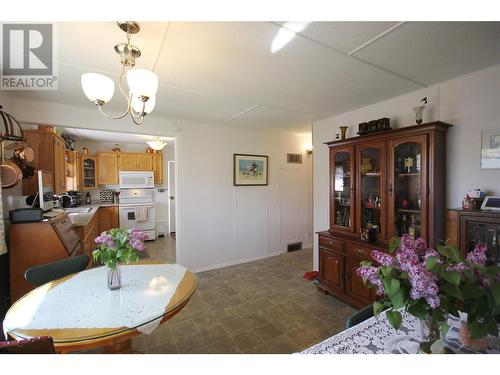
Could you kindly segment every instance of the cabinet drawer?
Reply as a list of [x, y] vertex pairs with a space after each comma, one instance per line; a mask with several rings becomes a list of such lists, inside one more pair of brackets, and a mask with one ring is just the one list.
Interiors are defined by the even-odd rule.
[[322, 247], [332, 250], [339, 251], [343, 251], [344, 244], [343, 241], [332, 239], [328, 237], [324, 237], [320, 236], [319, 239], [319, 246]]
[[369, 247], [365, 247], [360, 245], [351, 243], [347, 243], [346, 246], [346, 250], [347, 254], [360, 258], [367, 259], [371, 259], [371, 253], [373, 249]]

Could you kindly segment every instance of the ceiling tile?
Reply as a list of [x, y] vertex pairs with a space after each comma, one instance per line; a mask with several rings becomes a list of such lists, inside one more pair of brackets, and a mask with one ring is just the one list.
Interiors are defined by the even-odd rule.
[[271, 54], [270, 47], [273, 39], [280, 28], [275, 24], [260, 22], [218, 22], [214, 23], [172, 23], [158, 65], [158, 72], [162, 81], [169, 84], [203, 92], [222, 97], [237, 98], [244, 101], [300, 111], [322, 116], [326, 116], [401, 94], [421, 87], [411, 82], [351, 58], [341, 52], [337, 52], [304, 38], [297, 37], [277, 53]]
[[409, 22], [389, 33], [356, 53], [356, 57], [427, 85], [439, 82], [493, 65], [500, 63], [500, 22]]
[[[57, 60], [62, 63], [77, 66], [111, 74], [120, 74], [121, 65], [119, 56], [114, 50], [115, 44], [126, 42], [126, 34], [117, 26], [116, 22], [59, 22], [57, 26]], [[141, 55], [137, 60], [136, 67], [152, 69], [155, 61], [160, 50], [162, 39], [168, 24], [167, 22], [138, 22], [141, 28], [140, 32], [131, 36], [131, 43], [141, 49]]]
[[397, 22], [312, 22], [305, 30], [299, 33], [316, 40], [324, 44], [347, 53], [397, 24]]
[[259, 106], [254, 109], [245, 113], [241, 116], [228, 122], [226, 125], [240, 127], [244, 127], [262, 129], [279, 129], [298, 132], [307, 132], [311, 131], [312, 122], [320, 119], [319, 118], [309, 114], [265, 106]]

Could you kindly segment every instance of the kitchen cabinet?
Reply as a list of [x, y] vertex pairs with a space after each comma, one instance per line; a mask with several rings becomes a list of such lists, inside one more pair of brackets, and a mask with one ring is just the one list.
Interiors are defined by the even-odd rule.
[[11, 304], [36, 287], [26, 281], [24, 274], [28, 268], [52, 262], [81, 254], [81, 245], [80, 238], [73, 228], [67, 213], [63, 213], [54, 218], [41, 221], [36, 223], [14, 224], [10, 225], [10, 241], [9, 252], [10, 274]]
[[137, 156], [136, 154], [128, 153], [120, 153], [118, 157], [118, 170], [121, 171], [133, 171], [137, 170]]
[[160, 152], [159, 154], [153, 154], [153, 163], [154, 179], [154, 183], [157, 184], [163, 184], [164, 175], [163, 168], [163, 156]]
[[97, 188], [97, 171], [98, 173], [97, 165], [97, 161], [96, 157], [86, 155], [82, 155], [81, 170], [82, 179], [81, 190], [91, 190]]
[[119, 208], [116, 206], [104, 206], [99, 208], [98, 213], [98, 233], [102, 233], [103, 231], [107, 231], [114, 228], [119, 228]]
[[[426, 239], [429, 246], [434, 248], [445, 241], [445, 182], [446, 131], [452, 125], [441, 122], [434, 122], [328, 142], [330, 157], [330, 229], [319, 233], [319, 265], [320, 281], [318, 288], [334, 295], [360, 309], [374, 300], [375, 296], [356, 273], [360, 260], [370, 260], [372, 248], [387, 251], [390, 238], [405, 234]], [[368, 243], [366, 233], [369, 229], [376, 236], [375, 243]]]
[[67, 150], [65, 154], [66, 154], [65, 166], [66, 170], [65, 169], [66, 183], [66, 191], [75, 191], [79, 190], [81, 182], [81, 177], [80, 168], [81, 158], [79, 152]]
[[[34, 151], [34, 162], [37, 170], [43, 170], [52, 172], [53, 176], [54, 194], [62, 194], [66, 189], [65, 145], [63, 139], [55, 133], [50, 131], [51, 127], [42, 127], [47, 130], [25, 130], [26, 142]], [[36, 174], [31, 178], [23, 181], [23, 195], [35, 195], [38, 191], [38, 178]]]
[[118, 154], [113, 152], [111, 153], [97, 153], [98, 171], [98, 185], [114, 185], [118, 184]]
[[82, 244], [82, 248], [81, 252], [88, 255], [90, 257], [89, 264], [93, 263], [92, 262], [92, 251], [96, 249], [95, 239], [100, 233], [98, 230], [98, 213], [95, 213], [89, 221], [89, 222], [84, 225], [75, 227], [79, 235], [80, 240]]
[[136, 159], [137, 157], [137, 170], [140, 171], [148, 171], [153, 170], [153, 155], [151, 154], [137, 154]]

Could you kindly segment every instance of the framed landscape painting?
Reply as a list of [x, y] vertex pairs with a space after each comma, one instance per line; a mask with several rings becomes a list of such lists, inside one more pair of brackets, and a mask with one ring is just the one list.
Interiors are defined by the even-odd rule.
[[487, 129], [482, 131], [482, 139], [481, 162], [481, 169], [500, 169], [500, 127], [495, 129]]
[[264, 186], [268, 185], [268, 156], [258, 155], [238, 154], [234, 154], [233, 175], [233, 182], [234, 186]]

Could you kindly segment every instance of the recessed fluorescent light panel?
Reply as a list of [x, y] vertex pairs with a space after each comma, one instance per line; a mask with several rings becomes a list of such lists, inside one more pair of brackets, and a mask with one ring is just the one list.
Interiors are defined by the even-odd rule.
[[275, 53], [279, 51], [284, 47], [292, 40], [295, 38], [296, 34], [302, 31], [308, 27], [311, 22], [287, 22], [282, 26], [281, 26], [278, 32], [274, 38], [271, 45], [271, 53]]

